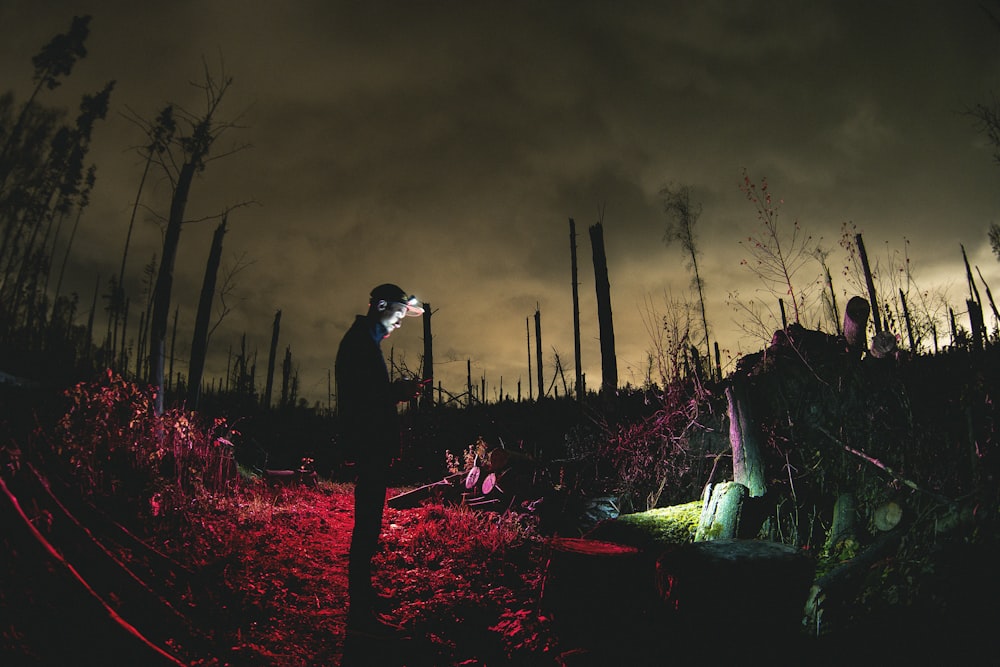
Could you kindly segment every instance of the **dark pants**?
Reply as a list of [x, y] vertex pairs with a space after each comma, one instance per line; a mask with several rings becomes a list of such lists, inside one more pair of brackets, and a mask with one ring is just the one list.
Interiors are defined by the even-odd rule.
[[386, 476], [381, 466], [359, 462], [359, 470], [354, 492], [354, 520], [349, 557], [349, 592], [352, 610], [370, 606], [374, 595], [371, 579], [371, 561], [377, 549], [381, 526], [387, 489]]

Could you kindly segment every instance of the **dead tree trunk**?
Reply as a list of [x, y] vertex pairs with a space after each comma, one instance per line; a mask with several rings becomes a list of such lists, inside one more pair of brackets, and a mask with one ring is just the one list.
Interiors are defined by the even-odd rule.
[[578, 285], [577, 251], [575, 221], [571, 218], [569, 219], [570, 233], [571, 259], [572, 289], [574, 324], [575, 393], [577, 400], [581, 400], [584, 394], [583, 389], [581, 348], [580, 319]]
[[167, 388], [170, 388], [171, 384], [174, 380], [174, 362], [176, 358], [175, 354], [176, 350], [176, 341], [179, 316], [179, 307], [176, 307], [174, 314], [169, 355], [169, 373], [167, 379]]
[[183, 220], [193, 178], [203, 170], [214, 141], [229, 125], [216, 123], [215, 115], [232, 79], [224, 76], [221, 81], [214, 80], [207, 72], [203, 89], [206, 95], [207, 107], [204, 116], [190, 119], [190, 132], [185, 136], [174, 136], [174, 142], [181, 154], [162, 159], [162, 163], [173, 178], [172, 164], [182, 164], [176, 175], [164, 239], [162, 256], [153, 296], [153, 307], [150, 320], [149, 381], [157, 387], [155, 410], [158, 415], [163, 412], [165, 342], [171, 297], [174, 268]]
[[998, 310], [989, 286], [978, 267], [977, 265], [976, 269], [980, 279], [984, 286], [986, 295], [996, 322], [996, 326], [1000, 329], [1000, 313]]
[[207, 351], [209, 325], [218, 269], [221, 261], [223, 238], [226, 231], [227, 216], [223, 216], [222, 220], [215, 231], [206, 267], [196, 318], [189, 365], [189, 377], [187, 406], [193, 410], [197, 409], [201, 392], [201, 385]]
[[[280, 401], [280, 406], [283, 408], [290, 405], [290, 396], [289, 391], [292, 374], [292, 357], [289, 345], [286, 350], [282, 366], [282, 381]], [[328, 370], [328, 411], [329, 405], [330, 385], [331, 383]]]
[[873, 323], [877, 334], [882, 331], [881, 315], [877, 305], [876, 293], [872, 275], [861, 233], [857, 233], [855, 237], [869, 295], [869, 300], [872, 313], [874, 317]]
[[164, 239], [162, 256], [153, 294], [153, 305], [150, 323], [149, 358], [149, 382], [157, 388], [155, 406], [156, 415], [162, 414], [164, 409], [163, 396], [166, 386], [164, 372], [166, 353], [166, 341], [174, 267], [184, 214], [192, 181], [197, 169], [198, 163], [192, 160], [184, 164], [173, 193], [168, 221]]
[[967, 299], [967, 306], [969, 315], [973, 349], [978, 351], [983, 349], [984, 343], [984, 321], [982, 309], [978, 302], [973, 299]]
[[424, 385], [422, 390], [421, 405], [428, 408], [433, 406], [434, 401], [433, 392], [434, 365], [433, 352], [433, 342], [431, 322], [432, 311], [430, 303], [424, 303], [423, 328], [424, 350], [424, 355], [422, 367], [422, 378]]
[[733, 480], [748, 487], [750, 497], [759, 497], [765, 494], [766, 486], [760, 438], [754, 423], [748, 400], [747, 389], [742, 383], [736, 382], [726, 388], [730, 426], [730, 441], [733, 453]]
[[473, 396], [471, 374], [471, 359], [467, 359], [467, 405], [470, 406], [473, 404]]
[[262, 400], [262, 404], [265, 408], [269, 408], [271, 404], [273, 384], [274, 371], [276, 360], [276, 354], [280, 328], [281, 310], [277, 310], [274, 317], [272, 329], [272, 337], [270, 347], [267, 372], [264, 395]]
[[526, 318], [526, 328], [527, 350], [528, 369], [529, 391], [529, 395], [528, 399], [529, 401], [533, 399], [532, 363], [531, 358], [532, 354], [531, 349], [530, 318]]
[[543, 365], [541, 337], [540, 311], [537, 307], [534, 315], [535, 327], [536, 358], [537, 360], [536, 367], [539, 394], [537, 398], [541, 399], [545, 396], [543, 371]]
[[911, 319], [905, 295], [901, 288], [899, 292], [905, 323], [907, 329], [910, 351], [914, 353], [917, 351]]
[[591, 238], [593, 258], [600, 338], [600, 344], [602, 355], [602, 392], [609, 398], [616, 392], [618, 380], [613, 321], [610, 293], [610, 286], [602, 225], [599, 221], [589, 228]]

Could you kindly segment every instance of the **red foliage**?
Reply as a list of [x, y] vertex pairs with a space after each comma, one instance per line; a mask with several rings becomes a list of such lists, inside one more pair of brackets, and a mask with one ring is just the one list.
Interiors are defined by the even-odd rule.
[[108, 370], [99, 382], [80, 383], [66, 392], [70, 407], [57, 423], [51, 448], [86, 495], [129, 495], [134, 501], [138, 495], [152, 502], [153, 513], [183, 505], [185, 500], [208, 491], [219, 491], [236, 481], [232, 439], [238, 434], [222, 419], [204, 420], [196, 413], [178, 408], [169, 409], [159, 416], [155, 411], [155, 390], [151, 387], [144, 389]]

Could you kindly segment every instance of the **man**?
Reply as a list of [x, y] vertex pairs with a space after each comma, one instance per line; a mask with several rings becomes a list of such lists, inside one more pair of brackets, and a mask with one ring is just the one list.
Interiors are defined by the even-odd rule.
[[372, 290], [366, 316], [358, 315], [340, 343], [335, 364], [338, 412], [343, 440], [354, 456], [356, 474], [354, 523], [349, 556], [349, 585], [350, 607], [348, 621], [353, 627], [368, 627], [377, 624], [380, 598], [374, 592], [371, 579], [371, 562], [377, 547], [380, 532], [391, 461], [400, 446], [399, 421], [396, 404], [413, 399], [421, 386], [414, 380], [398, 380], [391, 383], [380, 345], [382, 340], [399, 328], [406, 317], [423, 315], [424, 310], [419, 301], [394, 284], [382, 284]]

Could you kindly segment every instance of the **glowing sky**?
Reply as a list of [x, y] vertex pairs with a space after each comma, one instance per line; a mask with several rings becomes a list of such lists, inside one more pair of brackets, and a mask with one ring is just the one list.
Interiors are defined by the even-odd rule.
[[[556, 351], [570, 379], [574, 368], [568, 218], [577, 222], [584, 369], [591, 389], [601, 378], [589, 226], [603, 215], [621, 383], [642, 383], [651, 340], [643, 314], [665, 310], [665, 297], [690, 298], [690, 278], [679, 246], [666, 246], [660, 190], [669, 183], [689, 184], [703, 208], [696, 230], [712, 332], [730, 356], [759, 349], [762, 341], [742, 336], [730, 292], [771, 301], [745, 266], [739, 241], [760, 231], [754, 209], [739, 190], [743, 169], [784, 200], [780, 219], [822, 239], [843, 301], [841, 223], [854, 223], [876, 262], [906, 251], [920, 289], [950, 288], [959, 312], [966, 292], [959, 243], [998, 290], [1000, 267], [989, 248], [985, 230], [1000, 218], [1000, 174], [991, 147], [965, 111], [1000, 90], [1000, 32], [976, 2], [330, 2], [173, 1], [156, 3], [5, 0], [0, 6], [0, 74], [22, 101], [31, 89], [31, 57], [78, 14], [93, 15], [87, 55], [64, 85], [41, 101], [74, 109], [81, 95], [116, 79], [111, 115], [97, 129], [92, 152], [99, 181], [75, 244], [69, 280], [88, 305], [96, 277], [116, 274], [143, 160], [129, 148], [145, 142], [124, 111], [151, 118], [169, 101], [199, 111], [203, 56], [214, 73], [222, 58], [234, 81], [219, 117], [240, 122], [217, 146], [248, 142], [253, 148], [211, 163], [194, 185], [186, 217], [203, 219], [244, 200], [260, 202], [231, 214], [223, 266], [242, 256], [253, 263], [238, 275], [233, 311], [213, 336], [207, 378], [224, 375], [227, 351], [244, 332], [258, 355], [258, 377], [263, 378], [274, 311], [282, 310], [280, 350], [290, 345], [306, 399], [325, 402], [327, 377], [339, 339], [375, 284], [394, 281], [432, 305], [436, 378], [456, 394], [464, 389], [467, 359], [475, 382], [485, 375], [491, 400], [502, 378], [505, 393], [528, 392], [526, 322], [539, 307], [548, 384]], [[172, 298], [181, 310], [177, 369], [183, 372], [214, 221], [184, 227]], [[138, 301], [142, 269], [162, 243], [154, 213], [165, 217], [170, 191], [161, 177], [142, 194], [148, 211], [134, 234], [125, 288]], [[422, 349], [420, 321], [412, 320], [385, 345], [416, 369]]]

